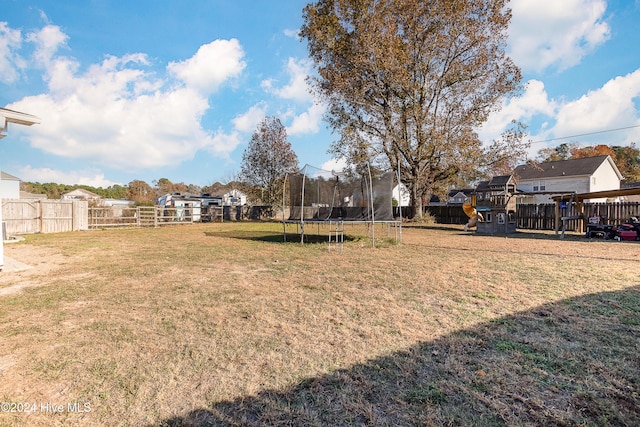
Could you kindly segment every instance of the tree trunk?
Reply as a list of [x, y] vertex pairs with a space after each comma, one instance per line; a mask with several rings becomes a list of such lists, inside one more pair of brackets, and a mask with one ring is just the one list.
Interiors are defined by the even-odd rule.
[[418, 219], [422, 219], [423, 217], [422, 197], [418, 193], [416, 185], [414, 183], [411, 193], [411, 204], [413, 212], [413, 217]]

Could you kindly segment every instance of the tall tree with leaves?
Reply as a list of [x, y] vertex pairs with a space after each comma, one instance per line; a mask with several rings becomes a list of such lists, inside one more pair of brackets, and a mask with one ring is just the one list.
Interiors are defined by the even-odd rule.
[[155, 198], [155, 194], [152, 187], [144, 181], [140, 180], [132, 180], [127, 186], [127, 198], [139, 204], [152, 204]]
[[573, 151], [579, 148], [578, 144], [574, 142], [568, 143], [563, 143], [555, 147], [547, 147], [539, 150], [537, 154], [537, 161], [541, 162], [558, 161], [565, 160], [569, 159], [572, 155]]
[[500, 103], [505, 96], [516, 92], [521, 78], [520, 71], [505, 54], [506, 32], [511, 15], [506, 0], [320, 0], [304, 7], [301, 35], [307, 40], [311, 58], [315, 61], [318, 77], [312, 80], [315, 89], [328, 103], [327, 120], [342, 137], [332, 145], [332, 152], [360, 164], [363, 155], [371, 159], [380, 158], [392, 169], [400, 168], [402, 178], [409, 187], [416, 214], [422, 215], [421, 201], [446, 186], [467, 170], [485, 166], [524, 152], [519, 145], [520, 129], [510, 130], [506, 138], [495, 141], [492, 147], [485, 151], [475, 130]]
[[241, 170], [241, 177], [247, 183], [259, 189], [263, 205], [274, 206], [282, 201], [283, 182], [286, 174], [298, 170], [298, 159], [287, 139], [286, 129], [278, 118], [270, 116], [264, 119], [257, 127], [243, 155]]

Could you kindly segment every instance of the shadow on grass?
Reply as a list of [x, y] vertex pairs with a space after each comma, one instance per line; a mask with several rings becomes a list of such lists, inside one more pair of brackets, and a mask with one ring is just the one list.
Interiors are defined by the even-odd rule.
[[[286, 239], [284, 233], [280, 233], [274, 232], [249, 230], [247, 231], [237, 230], [232, 231], [216, 232], [205, 232], [205, 236], [231, 238], [245, 240], [260, 241], [274, 243], [296, 243], [300, 245], [301, 241], [300, 235], [296, 233], [286, 233]], [[304, 239], [304, 243], [309, 244], [328, 244], [328, 235], [316, 234], [305, 234]], [[361, 239], [361, 237], [356, 237], [345, 234], [343, 237], [344, 242], [356, 241]], [[335, 234], [332, 238], [332, 244], [335, 244]]]
[[432, 341], [418, 344], [404, 351], [373, 359], [366, 363], [309, 379], [284, 390], [266, 390], [256, 395], [223, 402], [160, 422], [160, 426], [241, 426], [277, 425], [313, 426], [390, 425], [576, 425], [623, 426], [640, 425], [640, 286], [621, 291], [600, 293], [568, 299], [488, 322]]
[[[457, 232], [461, 235], [471, 235], [488, 236], [527, 239], [537, 239], [562, 241], [559, 233], [557, 236], [553, 230], [544, 230], [540, 231], [524, 229], [517, 229], [516, 233], [503, 234], [499, 233], [495, 234], [477, 233], [475, 228], [471, 228], [466, 233], [463, 229], [464, 225], [453, 225], [439, 224], [425, 225], [407, 224], [403, 227], [436, 231], [450, 231]], [[584, 241], [588, 240], [584, 233], [570, 232], [566, 232], [565, 235], [564, 240], [573, 240]], [[603, 240], [601, 239], [590, 239], [593, 240]]]

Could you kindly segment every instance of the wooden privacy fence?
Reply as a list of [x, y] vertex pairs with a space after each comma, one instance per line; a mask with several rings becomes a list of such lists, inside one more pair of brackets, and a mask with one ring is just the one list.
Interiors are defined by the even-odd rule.
[[449, 206], [424, 206], [424, 212], [430, 213], [434, 217], [436, 222], [442, 224], [466, 224], [469, 219], [464, 212], [461, 205], [451, 205]]
[[[614, 225], [626, 222], [631, 217], [640, 217], [640, 202], [611, 202], [607, 203], [584, 203], [584, 228], [588, 222], [588, 218], [593, 217], [600, 217], [601, 223]], [[527, 204], [517, 205], [517, 209], [518, 227], [523, 229], [546, 230], [555, 230], [555, 204]], [[573, 217], [578, 216], [575, 204], [570, 206], [567, 206], [560, 211], [560, 217]], [[577, 231], [578, 225], [578, 220], [569, 220], [566, 229], [572, 231]], [[562, 223], [558, 225], [562, 228]]]
[[[619, 224], [627, 221], [634, 216], [640, 218], [640, 202], [612, 202], [608, 203], [584, 203], [585, 227], [589, 217], [600, 217], [603, 224]], [[555, 230], [555, 204], [549, 204], [518, 204], [516, 209], [517, 227], [522, 229], [541, 230]], [[469, 219], [464, 213], [461, 206], [427, 206], [424, 211], [431, 213], [439, 224], [465, 224]], [[578, 214], [575, 204], [560, 210], [560, 217], [576, 217]], [[568, 220], [566, 230], [577, 231], [578, 225], [578, 220]]]
[[13, 199], [2, 199], [2, 218], [6, 228], [6, 232], [8, 236], [12, 235], [42, 233], [51, 233], [84, 230], [88, 229], [87, 219], [88, 215], [88, 202], [77, 200], [35, 200]]

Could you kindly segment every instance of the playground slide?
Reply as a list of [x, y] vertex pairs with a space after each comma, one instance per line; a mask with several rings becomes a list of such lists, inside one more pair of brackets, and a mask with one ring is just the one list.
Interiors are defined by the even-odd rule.
[[475, 208], [471, 204], [471, 199], [466, 199], [463, 204], [462, 208], [465, 213], [469, 218], [468, 223], [464, 227], [464, 231], [467, 231], [471, 227], [475, 227], [477, 223], [478, 217], [479, 216]]

